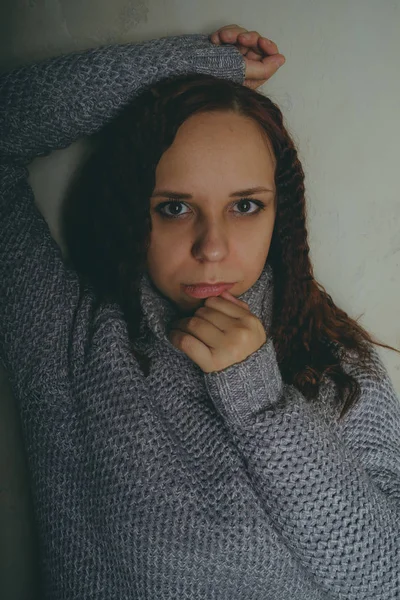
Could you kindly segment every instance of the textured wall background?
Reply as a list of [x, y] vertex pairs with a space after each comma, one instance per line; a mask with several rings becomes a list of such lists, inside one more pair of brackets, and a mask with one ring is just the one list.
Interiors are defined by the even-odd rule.
[[[179, 33], [210, 32], [226, 24], [237, 23], [273, 39], [287, 59], [286, 65], [261, 89], [280, 105], [285, 115], [288, 126], [297, 141], [306, 175], [306, 188], [308, 192], [310, 245], [317, 278], [326, 288], [336, 303], [353, 317], [361, 316], [360, 323], [381, 341], [400, 348], [400, 204], [398, 178], [400, 126], [400, 79], [398, 75], [398, 58], [400, 54], [400, 0], [335, 0], [252, 0], [245, 3], [234, 0], [112, 0], [3, 0], [0, 6], [0, 71], [45, 57], [113, 42], [139, 41]], [[3, 509], [0, 519], [0, 597], [5, 600], [30, 599], [34, 570], [31, 565], [30, 511], [25, 498], [24, 462], [12, 399], [5, 375], [1, 372], [0, 383], [0, 487]], [[57, 222], [58, 206], [67, 182], [85, 150], [85, 140], [79, 140], [66, 149], [34, 161], [30, 167], [31, 181], [38, 203], [48, 220], [54, 236], [60, 242]], [[400, 394], [400, 355], [390, 351], [379, 351]]]

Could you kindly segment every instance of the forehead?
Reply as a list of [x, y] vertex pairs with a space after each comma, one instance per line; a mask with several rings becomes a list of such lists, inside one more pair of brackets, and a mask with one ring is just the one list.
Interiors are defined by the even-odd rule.
[[184, 185], [214, 185], [236, 189], [269, 183], [273, 184], [276, 163], [271, 144], [261, 127], [252, 119], [230, 112], [214, 112], [194, 115], [182, 124], [177, 133], [173, 143], [162, 156], [156, 170], [157, 186], [179, 181]]

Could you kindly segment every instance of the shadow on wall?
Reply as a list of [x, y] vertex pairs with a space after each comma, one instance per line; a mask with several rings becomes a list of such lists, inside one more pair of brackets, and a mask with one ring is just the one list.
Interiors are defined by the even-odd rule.
[[149, 20], [149, 0], [116, 0], [112, 2], [93, 0], [82, 2], [72, 2], [64, 1], [44, 2], [37, 0], [26, 0], [20, 3], [13, 0], [1, 0], [0, 5], [0, 73], [26, 63], [61, 54], [109, 44], [139, 41], [137, 29], [144, 29]]

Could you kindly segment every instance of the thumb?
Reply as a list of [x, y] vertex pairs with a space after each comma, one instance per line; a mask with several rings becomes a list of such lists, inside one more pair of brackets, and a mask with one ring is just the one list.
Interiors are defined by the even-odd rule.
[[285, 62], [285, 57], [280, 54], [276, 54], [265, 57], [261, 61], [251, 60], [244, 56], [246, 66], [245, 73], [245, 79], [262, 80], [266, 80], [273, 76], [277, 71]]

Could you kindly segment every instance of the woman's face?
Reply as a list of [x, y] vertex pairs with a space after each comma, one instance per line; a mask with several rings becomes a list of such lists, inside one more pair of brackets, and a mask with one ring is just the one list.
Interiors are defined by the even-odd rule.
[[[193, 298], [185, 293], [183, 285], [219, 282], [235, 283], [229, 292], [237, 297], [250, 288], [261, 275], [269, 250], [276, 213], [276, 192], [274, 180], [275, 158], [269, 143], [259, 127], [252, 119], [229, 112], [215, 112], [192, 115], [179, 129], [173, 143], [162, 156], [157, 166], [155, 187], [150, 202], [152, 228], [147, 261], [148, 274], [158, 290], [186, 314], [190, 314], [204, 304], [204, 299]], [[250, 188], [266, 188], [260, 191], [243, 193]], [[260, 210], [255, 200], [261, 202], [265, 209]]]

